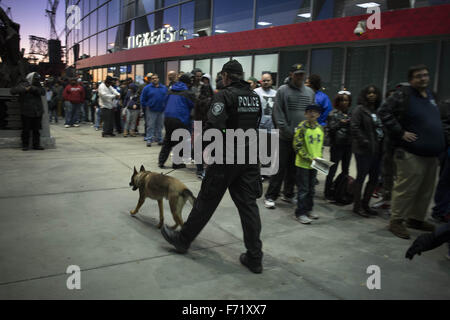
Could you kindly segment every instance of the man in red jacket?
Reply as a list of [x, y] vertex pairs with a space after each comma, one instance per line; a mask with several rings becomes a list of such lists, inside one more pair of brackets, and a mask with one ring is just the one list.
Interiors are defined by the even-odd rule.
[[82, 104], [85, 100], [85, 91], [83, 87], [77, 83], [77, 79], [71, 79], [69, 83], [64, 90], [63, 94], [65, 110], [65, 127], [68, 128], [71, 126], [79, 127], [79, 125], [74, 123], [77, 118], [77, 115], [80, 111]]

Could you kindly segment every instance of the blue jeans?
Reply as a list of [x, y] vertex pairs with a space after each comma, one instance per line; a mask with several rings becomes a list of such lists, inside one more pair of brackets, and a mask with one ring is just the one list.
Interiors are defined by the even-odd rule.
[[95, 111], [95, 123], [94, 127], [98, 129], [99, 129], [101, 120], [101, 108], [99, 107], [97, 107]]
[[80, 107], [80, 104], [74, 104], [69, 101], [65, 101], [64, 105], [65, 109], [65, 125], [74, 125], [76, 122]]
[[162, 132], [162, 130], [164, 122], [164, 113], [162, 112], [154, 112], [147, 109], [145, 113], [146, 129], [147, 127], [145, 139], [148, 143], [154, 142], [158, 142], [158, 143], [163, 141]]
[[298, 189], [297, 200], [297, 208], [295, 214], [298, 217], [302, 215], [306, 215], [307, 213], [312, 211], [313, 207], [313, 202], [315, 191], [315, 185], [317, 170], [311, 169], [305, 169], [300, 167], [296, 167], [296, 181]]

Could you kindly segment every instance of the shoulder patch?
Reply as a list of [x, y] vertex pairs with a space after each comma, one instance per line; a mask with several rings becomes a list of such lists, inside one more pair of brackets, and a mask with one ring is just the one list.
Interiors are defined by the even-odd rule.
[[213, 104], [211, 111], [214, 116], [219, 116], [223, 111], [225, 106], [224, 103], [220, 102], [217, 102]]

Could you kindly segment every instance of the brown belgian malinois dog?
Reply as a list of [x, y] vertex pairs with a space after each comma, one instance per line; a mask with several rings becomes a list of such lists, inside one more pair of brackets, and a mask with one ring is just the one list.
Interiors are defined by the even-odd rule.
[[164, 221], [163, 202], [163, 198], [168, 199], [172, 215], [175, 222], [175, 225], [170, 228], [174, 229], [183, 225], [182, 210], [187, 200], [193, 205], [196, 198], [194, 197], [192, 193], [182, 182], [175, 178], [159, 173], [155, 173], [145, 170], [144, 166], [141, 166], [139, 173], [135, 168], [129, 184], [132, 188], [133, 191], [139, 189], [139, 199], [136, 208], [130, 211], [131, 216], [137, 213], [147, 197], [158, 201], [160, 220], [158, 225], [158, 229], [162, 227]]

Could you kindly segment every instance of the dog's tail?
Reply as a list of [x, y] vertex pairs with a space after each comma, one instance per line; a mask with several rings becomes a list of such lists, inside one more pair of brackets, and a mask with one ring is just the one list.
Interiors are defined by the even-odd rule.
[[196, 199], [190, 190], [186, 188], [182, 191], [181, 195], [193, 205], [195, 200], [196, 200]]

